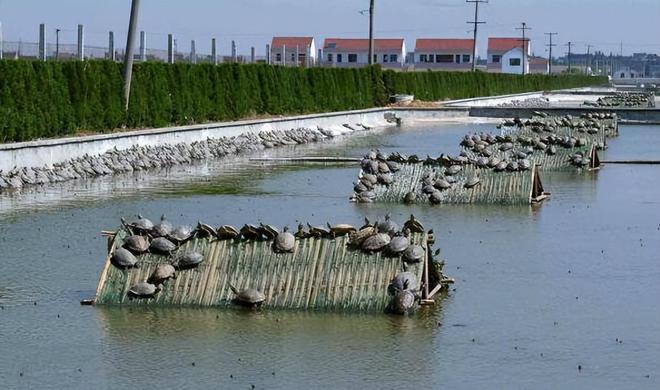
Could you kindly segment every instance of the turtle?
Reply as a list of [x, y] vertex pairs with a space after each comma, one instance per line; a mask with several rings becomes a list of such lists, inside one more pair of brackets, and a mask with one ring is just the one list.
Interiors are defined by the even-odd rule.
[[390, 173], [391, 171], [388, 164], [386, 162], [382, 161], [378, 163], [378, 172], [382, 174]]
[[506, 169], [511, 172], [516, 171], [519, 169], [519, 166], [517, 161], [512, 161], [508, 163]]
[[451, 188], [452, 186], [453, 185], [443, 178], [436, 180], [433, 185], [434, 188], [438, 190], [446, 190]]
[[407, 230], [413, 233], [424, 233], [424, 228], [422, 224], [411, 214], [410, 219], [404, 223], [403, 228], [405, 230]]
[[285, 226], [282, 231], [277, 234], [274, 238], [272, 246], [274, 252], [279, 253], [293, 253], [295, 246], [295, 239], [294, 235], [288, 232], [288, 227]]
[[525, 171], [531, 169], [531, 164], [530, 160], [526, 159], [521, 159], [518, 164], [520, 170]]
[[175, 268], [170, 264], [165, 263], [159, 264], [157, 266], [147, 280], [148, 283], [155, 285], [159, 285], [170, 279], [176, 279], [176, 273]]
[[409, 246], [403, 252], [402, 258], [404, 262], [409, 263], [419, 263], [422, 259], [424, 255], [424, 249], [420, 245], [414, 244], [411, 242]]
[[402, 315], [406, 315], [410, 314], [414, 311], [417, 298], [415, 294], [408, 290], [404, 290], [402, 291], [398, 291], [390, 300], [386, 308], [386, 312], [393, 314]]
[[358, 229], [361, 230], [366, 228], [369, 227], [374, 227], [375, 225], [375, 224], [371, 222], [368, 218], [369, 217], [365, 217], [364, 220], [365, 222], [363, 226]]
[[386, 248], [386, 252], [391, 255], [397, 255], [405, 251], [409, 244], [409, 239], [405, 233], [399, 233], [392, 238]]
[[403, 198], [404, 203], [408, 204], [412, 204], [416, 203], [416, 193], [413, 191], [408, 191], [404, 196], [404, 200]]
[[203, 255], [198, 252], [188, 252], [178, 256], [174, 260], [173, 264], [177, 270], [182, 270], [196, 268], [204, 259]]
[[245, 239], [260, 239], [262, 238], [262, 234], [260, 229], [256, 226], [251, 224], [245, 224], [240, 230], [240, 232], [241, 236]]
[[389, 234], [391, 236], [395, 234], [400, 228], [398, 224], [391, 219], [391, 215], [388, 212], [385, 216], [384, 221], [377, 223], [378, 231], [380, 232]]
[[391, 173], [392, 172], [396, 172], [400, 170], [400, 168], [399, 163], [398, 163], [395, 161], [386, 161], [386, 163]]
[[151, 231], [152, 236], [157, 237], [166, 237], [170, 234], [173, 229], [172, 224], [167, 220], [165, 215], [163, 214], [159, 223], [154, 226]]
[[216, 233], [219, 239], [232, 239], [237, 237], [241, 234], [240, 233], [234, 226], [228, 225], [223, 225], [217, 229]]
[[136, 257], [128, 250], [124, 248], [117, 248], [111, 257], [111, 263], [116, 267], [123, 270], [130, 268], [138, 268], [138, 261]]
[[433, 204], [438, 204], [442, 203], [445, 199], [445, 195], [440, 191], [438, 190], [434, 190], [429, 196], [429, 201]]
[[151, 283], [145, 282], [139, 282], [128, 289], [127, 295], [130, 300], [135, 299], [143, 299], [154, 298], [157, 293], [160, 292], [160, 286], [157, 286]]
[[458, 174], [462, 169], [463, 168], [459, 165], [453, 165], [446, 169], [446, 171], [445, 174], [451, 176]]
[[304, 225], [301, 223], [298, 224], [298, 229], [294, 235], [295, 238], [304, 239], [309, 237], [310, 236], [308, 232], [307, 230], [306, 232]]
[[499, 172], [505, 171], [507, 169], [508, 163], [505, 161], [501, 161], [494, 167], [494, 171]]
[[500, 159], [498, 157], [494, 156], [493, 156], [488, 159], [488, 163], [487, 164], [489, 168], [494, 168], [500, 163]]
[[309, 229], [309, 234], [314, 237], [327, 237], [331, 236], [331, 232], [330, 231], [327, 227], [321, 226], [313, 226], [308, 223], [307, 224], [307, 225]]
[[253, 288], [248, 288], [240, 291], [235, 288], [232, 284], [228, 284], [230, 288], [235, 295], [234, 302], [239, 305], [247, 307], [257, 307], [261, 306], [266, 299], [265, 295], [259, 291]]
[[185, 242], [193, 236], [193, 228], [189, 225], [181, 225], [172, 230], [168, 237], [171, 241], [179, 244]]
[[387, 186], [388, 185], [392, 184], [394, 181], [394, 179], [391, 173], [382, 173], [377, 176], [377, 179], [378, 183], [382, 184]]
[[417, 291], [417, 279], [415, 275], [411, 272], [400, 272], [391, 280], [388, 286], [388, 294], [393, 296], [399, 291], [409, 290], [413, 291]]
[[464, 187], [468, 189], [474, 188], [480, 184], [480, 180], [478, 175], [475, 175], [471, 177], [464, 183]]
[[377, 184], [378, 180], [377, 176], [373, 174], [365, 173], [363, 173], [362, 177], [360, 178], [364, 180], [364, 181], [373, 185]]
[[165, 237], [155, 237], [151, 242], [149, 248], [149, 252], [169, 255], [176, 250], [177, 246]]
[[327, 226], [330, 230], [331, 235], [334, 237], [342, 236], [350, 234], [357, 231], [357, 230], [354, 226], [347, 224], [340, 224], [334, 225], [334, 226], [327, 222]]
[[259, 230], [263, 237], [264, 237], [268, 240], [273, 240], [277, 236], [279, 232], [278, 228], [272, 225], [265, 225], [262, 223], [260, 223]]
[[372, 226], [366, 226], [356, 232], [349, 235], [348, 245], [356, 248], [361, 247], [365, 240], [375, 234], [376, 234], [376, 228]]
[[375, 252], [379, 251], [383, 249], [390, 243], [391, 239], [389, 233], [380, 233], [376, 227], [376, 233], [372, 235], [365, 239], [361, 246], [361, 249], [367, 252]]
[[216, 229], [209, 225], [205, 224], [200, 221], [198, 221], [198, 223], [195, 229], [194, 233], [196, 237], [198, 237], [217, 238], [217, 234]]
[[123, 247], [129, 250], [135, 254], [140, 254], [145, 252], [150, 248], [150, 243], [147, 237], [138, 235], [133, 235], [125, 238], [124, 240]]
[[[149, 219], [143, 217], [142, 215], [138, 214], [138, 219], [131, 222], [126, 225], [131, 228], [133, 232], [137, 233], [141, 232], [146, 233], [150, 232], [153, 229], [154, 225]], [[122, 222], [126, 222], [123, 220], [122, 218]]]
[[369, 188], [362, 182], [357, 182], [359, 183], [354, 183], [354, 191], [358, 193], [367, 191], [371, 188]]

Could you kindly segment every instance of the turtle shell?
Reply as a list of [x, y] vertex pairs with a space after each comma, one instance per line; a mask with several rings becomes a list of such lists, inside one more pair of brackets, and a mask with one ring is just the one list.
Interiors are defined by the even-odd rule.
[[417, 263], [421, 261], [424, 255], [424, 249], [420, 245], [412, 244], [406, 248], [403, 252], [403, 261], [410, 263]]
[[260, 239], [262, 238], [262, 234], [260, 229], [256, 226], [251, 224], [245, 224], [240, 230], [240, 232], [241, 236], [245, 239]]
[[379, 232], [387, 233], [391, 236], [393, 236], [400, 228], [398, 224], [391, 219], [389, 214], [387, 214], [384, 221], [378, 223], [377, 225]]
[[159, 264], [154, 270], [147, 280], [147, 282], [156, 285], [161, 284], [170, 279], [176, 279], [176, 272], [174, 267], [170, 264]]
[[391, 239], [389, 234], [385, 233], [377, 233], [372, 235], [365, 239], [362, 244], [361, 248], [366, 251], [373, 252], [379, 251], [383, 249], [390, 243]]
[[165, 237], [158, 237], [153, 239], [150, 245], [149, 249], [151, 252], [163, 254], [169, 254], [175, 250], [176, 250], [177, 246]]
[[259, 291], [253, 288], [249, 288], [239, 291], [231, 285], [230, 286], [231, 290], [234, 292], [235, 296], [234, 302], [240, 305], [250, 307], [260, 306], [266, 299], [265, 295]]
[[285, 227], [282, 232], [278, 233], [275, 237], [273, 243], [273, 250], [277, 253], [293, 253], [295, 246], [295, 238], [293, 234], [289, 233], [287, 228]]
[[111, 264], [118, 268], [122, 269], [126, 269], [136, 267], [138, 261], [136, 257], [128, 250], [124, 248], [117, 248], [111, 257]]
[[390, 241], [386, 248], [387, 252], [394, 255], [404, 252], [409, 245], [409, 239], [405, 236], [399, 235], [393, 237]]
[[395, 295], [398, 291], [402, 291], [407, 290], [416, 291], [418, 287], [417, 284], [417, 278], [413, 273], [409, 272], [400, 272], [391, 280], [388, 286], [388, 295]]
[[205, 224], [200, 221], [199, 221], [196, 228], [195, 227], [195, 232], [196, 236], [203, 237], [207, 237], [211, 238], [213, 237], [217, 237], [217, 233], [215, 229], [211, 226], [207, 224]]
[[416, 299], [415, 295], [409, 290], [404, 290], [396, 293], [391, 299], [386, 308], [386, 310], [388, 313], [400, 315], [406, 315], [412, 313], [415, 307]]
[[411, 215], [410, 219], [404, 223], [404, 227], [403, 225], [404, 230], [408, 230], [413, 233], [424, 233], [424, 228], [422, 224], [413, 216], [415, 215]]
[[448, 168], [447, 169], [445, 173], [448, 175], [452, 176], [458, 174], [462, 169], [463, 168], [459, 165], [453, 165]]
[[335, 236], [341, 236], [349, 234], [357, 231], [357, 229], [351, 225], [347, 224], [338, 224], [333, 226], [328, 223], [327, 225], [330, 230], [331, 234]]
[[138, 235], [131, 235], [133, 236], [125, 237], [123, 247], [127, 249], [136, 254], [140, 254], [145, 252], [150, 248], [150, 243], [147, 237]]
[[152, 298], [161, 290], [153, 284], [146, 282], [140, 282], [132, 286], [131, 286], [126, 295], [131, 299], [135, 299]]
[[223, 239], [232, 239], [237, 237], [241, 234], [240, 233], [236, 228], [230, 225], [224, 225], [220, 227], [216, 231], [218, 238]]
[[172, 230], [169, 236], [169, 239], [174, 242], [181, 243], [187, 240], [192, 237], [193, 233], [193, 228], [189, 225], [181, 225]]
[[145, 218], [138, 214], [138, 219], [133, 221], [128, 224], [131, 228], [138, 231], [147, 232], [151, 231], [153, 229], [154, 225], [149, 219]]
[[416, 194], [414, 191], [410, 191], [406, 193], [403, 200], [404, 200], [404, 203], [409, 204], [414, 204], [416, 201]]
[[196, 268], [200, 264], [202, 263], [204, 259], [203, 255], [198, 252], [188, 252], [177, 257], [174, 261], [175, 268], [181, 270]]
[[278, 228], [272, 225], [265, 225], [262, 223], [259, 228], [260, 233], [268, 240], [272, 240], [277, 236], [279, 232]]
[[366, 226], [356, 232], [349, 235], [348, 245], [355, 247], [361, 247], [365, 240], [376, 233], [375, 227], [370, 226]]
[[480, 180], [478, 176], [475, 176], [477, 175], [471, 177], [465, 182], [464, 186], [465, 188], [470, 189], [475, 187], [480, 184]]
[[165, 215], [161, 215], [161, 221], [152, 228], [152, 235], [156, 237], [166, 237], [170, 234], [173, 229], [173, 227], [171, 223], [166, 219]]

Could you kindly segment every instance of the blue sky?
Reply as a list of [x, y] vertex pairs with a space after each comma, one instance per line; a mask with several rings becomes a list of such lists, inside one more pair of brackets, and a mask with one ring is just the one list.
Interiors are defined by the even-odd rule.
[[[141, 0], [139, 28], [147, 32], [148, 47], [166, 48], [166, 33], [173, 33], [178, 40], [180, 50], [187, 50], [191, 39], [196, 39], [198, 53], [210, 52], [210, 38], [217, 37], [221, 53], [228, 53], [231, 39], [237, 40], [240, 53], [247, 54], [251, 45], [261, 54], [273, 35], [313, 35], [320, 47], [323, 37], [366, 37], [368, 18], [358, 12], [369, 7], [367, 0]], [[624, 54], [635, 52], [660, 53], [660, 0], [490, 0], [489, 4], [481, 6], [480, 18], [488, 23], [480, 26], [478, 45], [480, 53], [484, 56], [487, 36], [518, 36], [517, 28], [524, 20], [531, 28], [532, 49], [536, 55], [547, 56], [544, 32], [560, 32], [554, 39], [560, 45], [555, 48], [555, 55], [564, 53], [567, 40], [575, 42], [575, 52], [585, 52], [587, 43], [607, 53], [619, 51], [619, 42], [623, 41]], [[37, 41], [39, 23], [46, 23], [49, 42], [54, 40], [55, 28], [62, 28], [62, 42], [74, 43], [76, 39], [76, 24], [83, 23], [86, 29], [86, 43], [90, 45], [107, 45], [107, 31], [114, 30], [118, 48], [124, 45], [131, 0], [0, 0], [0, 20], [5, 41]], [[413, 49], [415, 37], [471, 37], [470, 26], [465, 22], [473, 18], [473, 7], [460, 0], [376, 0], [376, 37], [406, 37], [409, 51]]]

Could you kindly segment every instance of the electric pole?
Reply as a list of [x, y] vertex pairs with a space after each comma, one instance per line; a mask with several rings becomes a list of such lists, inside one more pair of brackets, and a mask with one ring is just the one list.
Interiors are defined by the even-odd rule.
[[374, 37], [373, 33], [374, 15], [374, 0], [370, 0], [369, 15], [369, 37], [368, 64], [370, 65], [374, 64]]
[[571, 50], [573, 43], [569, 41], [567, 44], [568, 48], [568, 54], [567, 58], [568, 64], [568, 72], [570, 75], [571, 71]]
[[593, 46], [589, 44], [587, 44], [587, 57], [585, 67], [585, 74], [588, 74], [591, 63], [590, 50]]
[[137, 27], [139, 4], [139, 0], [132, 0], [131, 12], [130, 17], [125, 56], [124, 63], [124, 86], [125, 110], [127, 111], [129, 106], [130, 90], [134, 52], [134, 47], [135, 35]]
[[522, 22], [522, 27], [516, 29], [522, 31], [522, 62], [521, 67], [522, 69], [521, 74], [523, 75], [525, 74], [525, 70], [526, 58], [527, 54], [526, 49], [528, 46], [526, 42], [525, 34], [526, 30], [531, 30], [531, 28], [527, 27], [526, 22]]
[[55, 59], [58, 60], [59, 60], [59, 35], [61, 31], [62, 30], [58, 28], [55, 30], [56, 34], [56, 42]]
[[486, 24], [482, 21], [478, 21], [478, 11], [480, 3], [488, 3], [489, 0], [466, 0], [467, 3], [475, 3], [475, 8], [474, 21], [468, 21], [467, 24], [473, 24], [473, 34], [472, 67], [472, 71], [476, 71], [476, 60], [477, 52], [476, 54], [477, 42], [477, 32], [479, 24]]
[[549, 36], [549, 44], [545, 45], [550, 48], [549, 49], [549, 74], [552, 74], [552, 48], [557, 45], [553, 43], [553, 37], [554, 35], [558, 35], [558, 33], [554, 32], [546, 32], [548, 33], [544, 33], [544, 34]]

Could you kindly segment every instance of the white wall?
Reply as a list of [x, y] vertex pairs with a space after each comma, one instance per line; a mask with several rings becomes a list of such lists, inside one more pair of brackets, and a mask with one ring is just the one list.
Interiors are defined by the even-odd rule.
[[[521, 48], [514, 48], [507, 52], [502, 56], [502, 73], [521, 74], [522, 72], [522, 64], [525, 68], [525, 74], [529, 74], [529, 63], [527, 60], [528, 56], [526, 56], [525, 60], [523, 65], [523, 57]], [[510, 64], [511, 59], [515, 60], [518, 59], [521, 65], [514, 66]]]

